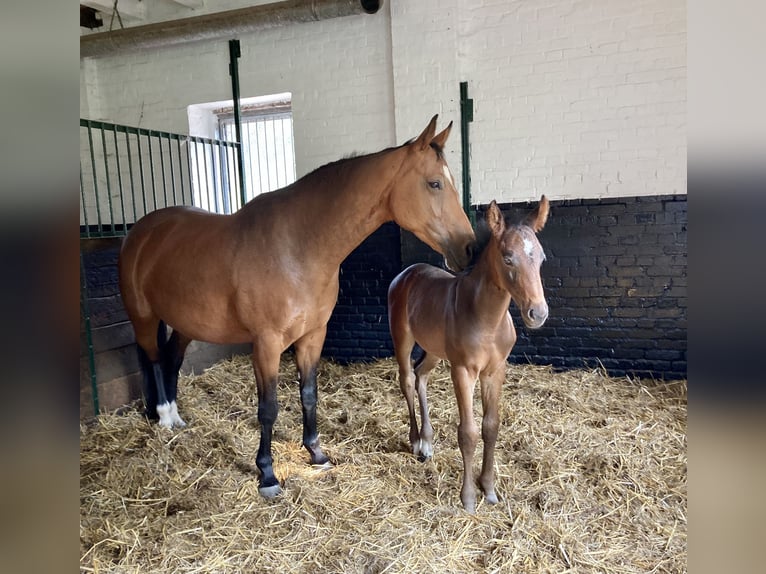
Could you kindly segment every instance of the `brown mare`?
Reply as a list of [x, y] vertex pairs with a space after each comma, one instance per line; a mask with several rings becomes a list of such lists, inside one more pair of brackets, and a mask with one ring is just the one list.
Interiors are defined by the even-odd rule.
[[[299, 376], [303, 418], [303, 443], [314, 465], [330, 465], [320, 447], [316, 423], [316, 371], [329, 320], [339, 292], [339, 266], [346, 256], [383, 223], [392, 220], [444, 255], [448, 265], [461, 270], [468, 264], [476, 237], [463, 210], [442, 152], [452, 124], [435, 136], [436, 115], [419, 137], [401, 146], [328, 164], [282, 189], [256, 197], [233, 215], [216, 215], [192, 207], [170, 207], [150, 213], [137, 222], [124, 241], [119, 258], [120, 289], [129, 318], [133, 324], [144, 374], [147, 411], [153, 417], [155, 409], [162, 427], [184, 426], [176, 407], [177, 376], [186, 347], [193, 339], [215, 343], [253, 343], [253, 363], [258, 395], [258, 419], [262, 432], [257, 457], [260, 493], [267, 498], [282, 491], [272, 468], [271, 440], [278, 409], [276, 390], [280, 355], [293, 344]], [[166, 340], [166, 324], [173, 328], [171, 339]]]
[[[494, 489], [494, 450], [499, 425], [498, 410], [501, 388], [506, 374], [506, 361], [516, 341], [516, 334], [509, 311], [511, 300], [515, 301], [528, 328], [537, 329], [547, 320], [548, 312], [540, 276], [540, 266], [545, 257], [535, 234], [543, 228], [549, 213], [549, 201], [543, 196], [536, 209], [518, 225], [506, 226], [502, 213], [493, 200], [485, 217], [490, 231], [489, 241], [471, 270], [455, 275], [426, 264], [414, 264], [394, 278], [388, 292], [389, 323], [400, 374], [400, 385], [408, 406], [410, 425], [410, 441], [413, 453], [423, 459], [433, 456], [433, 430], [429, 419], [426, 392], [429, 373], [442, 358], [448, 360], [459, 412], [458, 439], [464, 466], [461, 501], [469, 513], [475, 512], [476, 496], [472, 465], [478, 434], [473, 415], [473, 395], [477, 376], [480, 381], [483, 412], [482, 431], [484, 446], [482, 470], [478, 481], [489, 504], [498, 502]], [[410, 356], [416, 342], [422, 347], [424, 353], [412, 367]], [[417, 389], [422, 423], [419, 433], [415, 415], [414, 393]]]

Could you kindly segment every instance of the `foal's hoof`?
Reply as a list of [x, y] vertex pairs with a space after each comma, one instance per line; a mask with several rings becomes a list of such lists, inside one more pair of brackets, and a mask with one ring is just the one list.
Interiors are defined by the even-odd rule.
[[259, 493], [263, 498], [268, 499], [272, 499], [278, 496], [282, 491], [281, 486], [278, 484], [269, 486], [259, 487]]
[[432, 458], [433, 454], [433, 445], [429, 442], [423, 441], [421, 438], [413, 447], [413, 452], [416, 456], [419, 462], [424, 462]]

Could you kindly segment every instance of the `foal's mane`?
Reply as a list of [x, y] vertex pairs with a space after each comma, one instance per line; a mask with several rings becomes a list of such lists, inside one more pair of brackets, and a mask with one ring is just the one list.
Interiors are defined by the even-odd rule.
[[[486, 250], [492, 238], [492, 233], [484, 217], [485, 213], [480, 213], [481, 216], [477, 223], [475, 230], [476, 241], [471, 260], [466, 268], [459, 272], [454, 275], [464, 275], [470, 273], [480, 260], [483, 254]], [[506, 231], [515, 227], [521, 227], [524, 223], [510, 223], [507, 215], [503, 214]]]

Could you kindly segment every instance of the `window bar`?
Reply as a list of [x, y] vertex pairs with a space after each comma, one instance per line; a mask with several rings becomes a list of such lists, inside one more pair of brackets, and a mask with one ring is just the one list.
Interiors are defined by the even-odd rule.
[[153, 206], [153, 210], [157, 210], [157, 205], [156, 186], [155, 177], [153, 156], [151, 138], [151, 132], [147, 132], [148, 147], [148, 151], [150, 170], [151, 182], [152, 188]]
[[112, 129], [113, 136], [118, 182], [119, 194], [122, 216], [122, 222], [123, 234], [127, 233], [127, 226], [123, 188], [121, 169], [119, 149], [118, 147], [117, 130]]
[[88, 121], [87, 130], [90, 156], [91, 158], [91, 165], [95, 199], [97, 219], [97, 229], [100, 235], [102, 229], [102, 224], [100, 204], [98, 189], [96, 166], [92, 134], [91, 123]]
[[85, 237], [90, 238], [90, 232], [88, 220], [88, 216], [86, 203], [85, 198], [85, 191], [83, 181], [82, 167], [82, 163], [80, 161], [80, 190], [82, 206], [83, 211], [84, 229]]
[[[218, 204], [215, 192], [215, 189], [212, 189], [212, 197], [211, 194], [211, 188], [213, 188], [215, 183], [214, 175], [211, 176], [213, 158], [212, 149], [212, 144], [203, 141], [203, 152], [205, 175], [205, 183], [207, 192], [209, 211], [216, 213], [218, 213]], [[210, 160], [211, 166], [209, 170], [208, 166], [208, 145], [210, 145]]]
[[[181, 204], [185, 204], [184, 187], [184, 177], [182, 165], [181, 137], [176, 139], [177, 145], [178, 168], [179, 176], [180, 189], [181, 199]], [[190, 204], [193, 203], [190, 199]]]
[[199, 197], [199, 207], [204, 208], [202, 198], [202, 185], [200, 173], [199, 158], [199, 153], [197, 143], [198, 142], [194, 141], [194, 152], [195, 158], [194, 163], [196, 171], [197, 177], [197, 189]]
[[287, 184], [287, 158], [285, 140], [285, 128], [284, 130], [285, 120], [283, 119], [280, 120], [282, 151], [282, 162], [283, 186]]
[[168, 134], [168, 142], [169, 174], [171, 185], [173, 201], [173, 205], [178, 205], [176, 196], [175, 173], [173, 169], [173, 161], [172, 157], [173, 155], [171, 134]]
[[[232, 147], [229, 153], [229, 165], [233, 166], [233, 169], [230, 170], [230, 176], [234, 181], [237, 189], [239, 189], [240, 182], [239, 181], [239, 171], [237, 168], [237, 162], [242, 156], [236, 152], [236, 147]], [[240, 202], [247, 200], [247, 196], [239, 198], [240, 205], [239, 208], [240, 209], [245, 206]], [[248, 182], [252, 182], [252, 179], [249, 178], [245, 180]], [[241, 145], [240, 143], [235, 145]]]
[[279, 178], [279, 160], [277, 142], [276, 128], [277, 120], [272, 118], [271, 122], [272, 126], [273, 138], [272, 146], [274, 154], [274, 161], [275, 185], [275, 189], [280, 187]]
[[162, 132], [158, 132], [157, 134], [159, 151], [160, 165], [161, 170], [162, 184], [164, 203], [164, 207], [168, 206], [167, 186], [166, 173], [165, 167], [164, 156], [162, 148]]
[[220, 143], [216, 143], [211, 146], [211, 150], [213, 154], [215, 161], [213, 166], [214, 176], [216, 180], [216, 184], [219, 188], [219, 192], [215, 195], [220, 195], [222, 202], [222, 209], [224, 214], [230, 213], [229, 196], [228, 192], [226, 189], [223, 173], [223, 167], [224, 163], [221, 155], [223, 147]]
[[141, 143], [140, 132], [136, 132], [137, 147], [140, 177], [141, 187], [141, 191], [143, 206], [143, 214], [141, 215], [146, 215], [147, 211], [146, 192], [146, 188], [143, 165], [143, 157], [141, 147]]
[[130, 139], [128, 131], [126, 129], [125, 134], [125, 140], [127, 153], [128, 167], [128, 171], [130, 178], [130, 183], [132, 203], [133, 213], [133, 223], [135, 223], [138, 218], [136, 208], [135, 183], [133, 175], [134, 175], [132, 161]]
[[114, 235], [115, 230], [111, 190], [111, 183], [109, 173], [110, 171], [105, 138], [106, 138], [103, 124], [100, 129], [102, 144], [103, 157], [108, 206], [110, 223], [111, 234]]

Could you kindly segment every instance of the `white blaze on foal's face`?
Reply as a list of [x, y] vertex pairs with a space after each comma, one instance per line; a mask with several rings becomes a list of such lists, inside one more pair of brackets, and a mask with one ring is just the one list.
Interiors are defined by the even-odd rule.
[[524, 238], [523, 241], [523, 249], [526, 256], [531, 258], [533, 255], [534, 243], [528, 238]]

